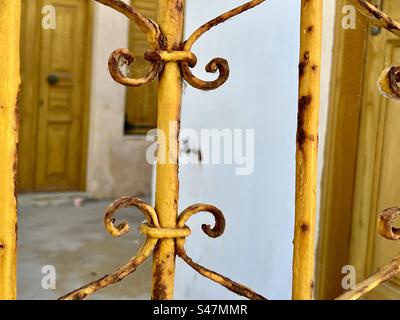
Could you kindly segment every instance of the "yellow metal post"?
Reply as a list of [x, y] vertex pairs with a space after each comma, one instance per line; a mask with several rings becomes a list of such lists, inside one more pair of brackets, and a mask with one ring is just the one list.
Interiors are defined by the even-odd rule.
[[300, 299], [305, 300], [313, 298], [314, 278], [314, 251], [316, 208], [317, 178], [318, 123], [320, 100], [320, 71], [322, 40], [322, 16], [323, 0], [301, 0], [300, 50], [299, 81], [298, 122], [296, 150], [296, 191], [295, 214], [295, 226], [294, 239], [292, 295], [293, 299]]
[[[158, 129], [165, 134], [166, 139], [160, 139], [157, 169], [156, 192], [156, 210], [161, 227], [168, 228], [175, 228], [177, 221], [179, 189], [178, 171], [179, 135], [180, 115], [182, 91], [182, 80], [179, 62], [172, 61], [167, 63], [159, 76], [158, 95]], [[160, 300], [173, 299], [175, 265], [175, 239], [161, 239], [154, 250], [152, 299]], [[184, 0], [159, 0], [159, 25], [167, 41], [167, 51], [173, 51], [180, 50], [183, 33]]]
[[19, 67], [19, 46], [20, 24], [21, 2], [18, 0], [0, 0], [0, 299], [16, 299], [16, 255], [17, 221], [15, 189], [16, 160], [16, 146], [18, 138], [17, 105], [17, 98], [20, 82]]
[[213, 215], [215, 220], [214, 226], [203, 224], [202, 229], [209, 237], [216, 238], [223, 234], [225, 227], [225, 219], [219, 208], [206, 204], [196, 204], [187, 208], [178, 216], [179, 183], [178, 172], [180, 115], [182, 95], [182, 76], [190, 85], [203, 90], [213, 90], [225, 83], [229, 75], [229, 65], [225, 59], [215, 58], [206, 65], [206, 71], [212, 73], [218, 72], [218, 78], [213, 81], [205, 81], [194, 76], [190, 70], [197, 64], [197, 58], [191, 51], [191, 47], [205, 32], [227, 20], [264, 2], [266, 0], [253, 0], [231, 10], [204, 24], [191, 35], [186, 42], [182, 44], [185, 0], [159, 0], [159, 18], [157, 23], [145, 17], [134, 8], [119, 0], [95, 0], [116, 10], [135, 22], [146, 35], [151, 50], [145, 53], [144, 58], [151, 62], [152, 66], [146, 75], [140, 78], [129, 77], [120, 69], [122, 63], [130, 67], [135, 59], [129, 49], [117, 49], [111, 55], [109, 61], [109, 70], [114, 80], [123, 85], [136, 87], [151, 83], [158, 75], [158, 147], [155, 209], [138, 198], [123, 197], [110, 204], [105, 211], [104, 221], [107, 231], [114, 236], [122, 236], [130, 230], [126, 220], [116, 225], [114, 216], [119, 209], [130, 207], [136, 207], [146, 216], [147, 222], [141, 225], [140, 230], [146, 237], [146, 241], [135, 257], [112, 273], [108, 274], [61, 297], [62, 300], [82, 299], [104, 287], [120, 281], [130, 274], [153, 252], [153, 266], [152, 299], [159, 300], [173, 299], [175, 260], [177, 254], [191, 267], [202, 275], [222, 285], [231, 291], [250, 299], [265, 299], [264, 297], [244, 286], [195, 262], [188, 256], [184, 247], [185, 240], [192, 232], [185, 224], [191, 216], [204, 211]]

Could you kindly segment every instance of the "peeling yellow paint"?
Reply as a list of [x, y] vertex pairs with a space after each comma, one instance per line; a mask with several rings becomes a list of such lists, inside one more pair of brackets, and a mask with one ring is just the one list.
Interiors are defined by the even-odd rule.
[[[159, 161], [157, 165], [156, 194], [156, 204], [155, 208], [162, 228], [175, 228], [177, 221], [179, 190], [178, 167], [178, 160], [179, 144], [178, 140], [182, 91], [182, 80], [180, 67], [178, 62], [171, 61], [166, 63], [164, 69], [159, 75], [158, 96], [158, 129], [165, 133], [167, 137], [165, 144], [160, 146], [167, 156], [167, 163], [162, 163], [159, 156]], [[153, 267], [153, 275], [152, 298], [158, 300], [173, 299], [175, 264], [175, 239], [161, 239], [155, 249]], [[167, 39], [167, 50], [175, 51], [178, 50], [182, 42], [183, 32], [184, 0], [160, 0], [159, 5], [159, 22], [161, 30]], [[175, 122], [176, 126], [169, 125]]]
[[17, 229], [16, 199], [15, 194], [16, 146], [18, 139], [17, 99], [20, 83], [19, 43], [20, 29], [21, 2], [17, 0], [0, 0], [0, 299], [16, 299], [16, 251]]
[[292, 295], [293, 299], [309, 300], [313, 299], [314, 277], [314, 254], [316, 207], [317, 177], [318, 125], [320, 99], [320, 71], [322, 44], [322, 14], [323, 0], [302, 0], [301, 7], [300, 46], [298, 120], [296, 160], [296, 177], [295, 230], [294, 239]]

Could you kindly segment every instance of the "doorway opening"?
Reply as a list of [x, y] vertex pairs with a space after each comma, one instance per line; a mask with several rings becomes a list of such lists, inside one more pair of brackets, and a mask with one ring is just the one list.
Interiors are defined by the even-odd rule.
[[18, 160], [18, 192], [85, 190], [90, 78], [92, 4], [87, 0], [52, 0], [34, 1], [22, 0], [21, 56], [21, 73], [22, 83], [19, 101], [20, 133]]

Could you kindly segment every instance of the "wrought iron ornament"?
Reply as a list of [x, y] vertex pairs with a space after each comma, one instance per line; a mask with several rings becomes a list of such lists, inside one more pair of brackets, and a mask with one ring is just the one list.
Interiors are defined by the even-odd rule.
[[[346, 292], [338, 297], [337, 300], [354, 300], [358, 299], [372, 290], [384, 282], [390, 280], [400, 272], [400, 257], [396, 257], [392, 262], [378, 270], [369, 277], [355, 286], [355, 288]], [[378, 8], [366, 0], [350, 0], [360, 12], [369, 18], [373, 25], [384, 28], [398, 37], [400, 37], [400, 23], [395, 20]], [[378, 87], [381, 93], [385, 96], [392, 99], [400, 99], [400, 66], [391, 66], [383, 71], [378, 81]], [[380, 235], [389, 240], [400, 240], [400, 230], [394, 226], [395, 220], [400, 217], [400, 208], [388, 208], [378, 215], [378, 227]]]
[[203, 90], [212, 90], [216, 89], [225, 83], [229, 76], [229, 65], [226, 59], [220, 58], [215, 58], [206, 65], [205, 70], [209, 73], [219, 72], [218, 78], [213, 81], [205, 81], [200, 79], [193, 75], [190, 69], [195, 67], [197, 63], [197, 57], [191, 51], [193, 45], [201, 36], [212, 28], [235, 16], [240, 14], [264, 2], [266, 0], [254, 0], [229, 11], [211, 20], [200, 27], [184, 42], [180, 51], [166, 51], [166, 40], [158, 24], [150, 19], [144, 17], [132, 7], [119, 0], [95, 0], [120, 12], [130, 19], [134, 21], [143, 32], [147, 35], [147, 39], [149, 46], [152, 50], [144, 54], [144, 58], [152, 63], [152, 66], [145, 77], [137, 79], [128, 77], [122, 73], [121, 68], [124, 64], [131, 67], [135, 60], [134, 56], [129, 50], [124, 48], [115, 50], [111, 55], [108, 63], [110, 72], [114, 80], [122, 85], [138, 87], [149, 83], [155, 79], [163, 68], [165, 62], [172, 61], [179, 61], [183, 77], [189, 84], [196, 88]]
[[203, 224], [202, 229], [209, 237], [216, 238], [223, 234], [225, 227], [225, 219], [221, 211], [217, 208], [213, 206], [204, 204], [197, 204], [189, 207], [182, 212], [178, 218], [177, 228], [161, 228], [158, 219], [157, 215], [153, 207], [137, 198], [123, 197], [113, 202], [106, 210], [104, 219], [104, 223], [107, 230], [112, 236], [117, 237], [124, 235], [129, 231], [129, 225], [124, 221], [118, 225], [114, 225], [114, 215], [120, 208], [136, 207], [143, 213], [146, 218], [146, 223], [141, 223], [140, 230], [147, 238], [136, 256], [132, 258], [129, 262], [112, 273], [86, 285], [60, 298], [67, 300], [77, 300], [82, 299], [104, 287], [120, 281], [130, 274], [151, 255], [159, 239], [172, 238], [176, 238], [176, 243], [177, 255], [183, 259], [187, 264], [202, 275], [222, 285], [231, 291], [248, 298], [260, 300], [265, 298], [242, 285], [235, 282], [227, 278], [194, 262], [187, 254], [184, 248], [184, 244], [187, 236], [191, 234], [191, 229], [185, 225], [192, 215], [202, 212], [209, 212], [214, 216], [215, 222], [214, 227]]
[[[124, 197], [113, 202], [106, 210], [104, 218], [104, 223], [107, 230], [112, 236], [119, 237], [129, 232], [129, 225], [125, 222], [114, 226], [114, 215], [120, 208], [135, 207], [145, 215], [147, 222], [140, 225], [140, 230], [147, 238], [137, 254], [129, 262], [112, 273], [88, 284], [61, 297], [62, 300], [80, 300], [104, 287], [120, 281], [130, 274], [151, 255], [160, 239], [175, 239], [176, 254], [195, 270], [202, 275], [220, 284], [231, 291], [249, 299], [260, 300], [266, 298], [248, 288], [224, 276], [202, 266], [193, 261], [187, 254], [184, 246], [186, 239], [191, 233], [191, 229], [185, 225], [192, 215], [202, 212], [209, 212], [214, 216], [215, 222], [214, 228], [208, 225], [202, 225], [202, 229], [209, 237], [216, 238], [223, 234], [225, 227], [225, 219], [221, 211], [216, 207], [205, 204], [198, 204], [188, 207], [178, 216], [176, 228], [161, 228], [159, 218], [154, 208], [140, 199]], [[213, 59], [206, 65], [205, 70], [210, 73], [219, 72], [217, 79], [213, 81], [203, 81], [192, 74], [191, 69], [197, 65], [197, 58], [191, 51], [192, 46], [204, 33], [221, 23], [264, 2], [266, 0], [253, 0], [221, 15], [198, 28], [182, 45], [179, 51], [167, 51], [166, 38], [157, 23], [143, 16], [134, 8], [119, 0], [95, 0], [100, 3], [116, 10], [135, 22], [138, 26], [147, 36], [148, 43], [151, 50], [144, 54], [144, 58], [151, 63], [151, 68], [143, 78], [132, 78], [123, 73], [121, 69], [125, 64], [130, 69], [136, 59], [128, 49], [122, 48], [115, 50], [111, 55], [108, 62], [110, 74], [115, 81], [123, 85], [137, 87], [147, 84], [154, 80], [163, 69], [166, 62], [178, 62], [184, 79], [193, 87], [203, 90], [212, 90], [218, 88], [226, 82], [229, 76], [229, 66], [227, 60], [220, 58]]]
[[[192, 215], [202, 212], [210, 212], [215, 218], [215, 226], [202, 225], [202, 229], [209, 237], [216, 238], [223, 234], [225, 227], [225, 219], [221, 211], [214, 206], [203, 204], [194, 205], [186, 209], [178, 216], [176, 228], [164, 228], [160, 226], [158, 214], [153, 207], [137, 198], [123, 197], [110, 204], [105, 213], [104, 223], [107, 230], [112, 236], [119, 237], [129, 232], [129, 226], [125, 221], [115, 226], [114, 217], [119, 208], [136, 207], [145, 215], [147, 221], [140, 226], [140, 230], [147, 238], [137, 254], [129, 262], [112, 273], [103, 277], [59, 298], [62, 299], [83, 299], [102, 288], [120, 281], [130, 274], [152, 254], [161, 239], [175, 239], [176, 254], [184, 260], [191, 267], [202, 275], [222, 285], [231, 291], [250, 299], [266, 299], [250, 289], [196, 263], [187, 254], [184, 247], [186, 239], [192, 232], [186, 223]], [[166, 38], [157, 23], [143, 16], [134, 8], [119, 0], [95, 0], [100, 3], [116, 10], [135, 22], [142, 31], [146, 34], [148, 43], [151, 50], [144, 55], [145, 59], [151, 62], [151, 68], [143, 78], [132, 78], [122, 72], [120, 68], [124, 65], [131, 67], [136, 59], [128, 49], [117, 49], [111, 55], [108, 62], [111, 75], [115, 81], [123, 85], [137, 87], [149, 83], [155, 79], [163, 69], [166, 62], [178, 62], [183, 78], [193, 87], [203, 90], [212, 90], [218, 88], [226, 82], [229, 76], [229, 64], [224, 58], [215, 58], [208, 63], [205, 68], [206, 72], [214, 73], [218, 71], [218, 78], [213, 81], [203, 81], [192, 74], [191, 69], [197, 65], [197, 58], [191, 51], [193, 45], [204, 33], [221, 23], [260, 4], [266, 0], [253, 0], [223, 14], [201, 26], [176, 50], [172, 51], [166, 50], [167, 46]], [[385, 281], [391, 278], [400, 272], [400, 256], [351, 290], [338, 297], [338, 299], [357, 299]], [[380, 10], [365, 0], [351, 0], [360, 11], [372, 20], [375, 25], [384, 28], [400, 37], [400, 24]], [[392, 98], [400, 98], [400, 66], [393, 66], [384, 71], [379, 82], [379, 87], [384, 94]], [[392, 208], [384, 211], [379, 217], [379, 229], [382, 236], [392, 240], [400, 240], [400, 229], [393, 226], [394, 220], [400, 216], [400, 209]]]

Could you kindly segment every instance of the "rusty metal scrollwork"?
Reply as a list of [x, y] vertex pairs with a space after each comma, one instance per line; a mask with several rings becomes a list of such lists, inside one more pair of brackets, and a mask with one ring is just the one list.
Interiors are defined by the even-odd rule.
[[390, 99], [400, 100], [400, 66], [393, 66], [386, 68], [382, 73], [378, 81], [378, 86], [380, 90], [381, 94]]
[[380, 235], [389, 240], [400, 240], [400, 228], [395, 227], [394, 224], [396, 219], [400, 217], [400, 209], [395, 207], [391, 208], [389, 208], [385, 210], [381, 213], [380, 214], [378, 218], [378, 223], [379, 231]]
[[[230, 72], [228, 61], [222, 58], [215, 58], [206, 65], [205, 70], [209, 73], [214, 73], [218, 70], [219, 74], [217, 79], [213, 81], [205, 81], [198, 78], [193, 75], [190, 69], [195, 65], [190, 65], [186, 62], [181, 62], [181, 69], [185, 80], [194, 87], [203, 90], [213, 90], [223, 85], [228, 79]], [[217, 25], [258, 5], [266, 0], [254, 0], [229, 11], [211, 20], [203, 25], [194, 32], [183, 45], [183, 51], [190, 51], [195, 42], [206, 32]]]
[[259, 300], [265, 298], [246, 287], [196, 263], [188, 256], [184, 248], [184, 244], [187, 237], [191, 234], [191, 230], [186, 224], [192, 215], [202, 212], [208, 212], [212, 214], [215, 219], [215, 224], [213, 227], [203, 224], [202, 229], [209, 237], [216, 238], [223, 234], [225, 227], [225, 219], [221, 211], [217, 208], [213, 206], [205, 204], [198, 204], [191, 206], [183, 211], [179, 216], [176, 228], [162, 228], [159, 223], [157, 215], [155, 211], [151, 206], [140, 199], [136, 198], [123, 197], [115, 201], [108, 206], [105, 212], [104, 219], [105, 228], [113, 237], [119, 237], [129, 232], [129, 225], [124, 221], [116, 226], [114, 217], [117, 211], [123, 208], [130, 208], [134, 207], [140, 210], [146, 218], [146, 222], [141, 224], [140, 228], [140, 232], [146, 236], [146, 240], [139, 250], [136, 256], [132, 258], [129, 262], [112, 273], [79, 288], [59, 298], [61, 300], [81, 300], [101, 289], [120, 281], [135, 271], [137, 267], [145, 261], [152, 253], [159, 239], [174, 238], [176, 241], [177, 255], [183, 259], [187, 264], [202, 275], [222, 285], [232, 292], [251, 299]]
[[[195, 270], [205, 277], [222, 285], [231, 291], [248, 298], [257, 300], [266, 298], [248, 288], [194, 262], [185, 251], [184, 244], [191, 231], [186, 223], [192, 215], [202, 212], [211, 213], [215, 219], [215, 226], [202, 225], [202, 229], [209, 237], [216, 238], [223, 234], [225, 227], [225, 219], [221, 211], [214, 206], [203, 204], [194, 205], [186, 209], [178, 216], [176, 228], [161, 228], [157, 213], [153, 207], [137, 198], [124, 197], [115, 201], [107, 207], [104, 218], [105, 227], [112, 236], [119, 237], [129, 232], [129, 225], [125, 222], [115, 225], [114, 215], [120, 208], [137, 207], [146, 216], [146, 222], [141, 224], [140, 231], [147, 237], [137, 254], [129, 262], [112, 273], [67, 294], [60, 298], [64, 300], [82, 299], [102, 288], [122, 280], [130, 274], [152, 254], [158, 242], [162, 239], [175, 239], [176, 254]], [[157, 23], [143, 16], [133, 8], [120, 0], [95, 0], [100, 3], [116, 10], [135, 22], [146, 35], [150, 49], [143, 57], [153, 65], [145, 76], [137, 79], [129, 77], [122, 72], [121, 67], [126, 64], [130, 68], [134, 62], [134, 57], [128, 49], [117, 49], [111, 55], [109, 61], [109, 70], [114, 80], [121, 84], [128, 86], [140, 86], [148, 83], [155, 79], [163, 69], [165, 63], [171, 61], [178, 62], [184, 79], [193, 87], [203, 90], [213, 90], [224, 84], [229, 76], [229, 66], [227, 60], [220, 58], [216, 58], [206, 65], [206, 72], [219, 72], [218, 78], [213, 81], [204, 81], [194, 76], [190, 70], [197, 65], [197, 58], [191, 51], [194, 44], [205, 32], [225, 21], [264, 2], [266, 0], [256, 0], [250, 1], [211, 20], [200, 27], [183, 43], [179, 51], [167, 51], [166, 39]], [[385, 281], [390, 279], [400, 272], [400, 256], [359, 284], [355, 288], [341, 295], [336, 299], [356, 299], [367, 293]], [[400, 24], [380, 10], [365, 0], [351, 0], [353, 4], [375, 24], [386, 29], [396, 35], [400, 37]], [[383, 94], [391, 98], [400, 98], [400, 66], [392, 66], [385, 70], [379, 81], [379, 86]], [[379, 217], [379, 230], [382, 236], [391, 240], [400, 240], [400, 229], [394, 226], [394, 222], [400, 215], [400, 208], [390, 208], [381, 213]]]
[[[392, 260], [389, 264], [383, 267], [374, 273], [369, 277], [355, 286], [354, 289], [347, 291], [335, 299], [337, 300], [355, 300], [360, 298], [374, 289], [383, 283], [391, 279], [400, 273], [400, 255]], [[394, 208], [389, 208], [380, 213], [378, 217], [378, 227], [380, 235], [389, 240], [400, 240], [400, 229], [394, 226], [395, 220], [400, 217], [400, 208], [392, 207]]]
[[117, 82], [123, 85], [137, 87], [151, 82], [156, 78], [163, 68], [165, 62], [170, 61], [179, 61], [183, 77], [191, 85], [196, 88], [203, 90], [213, 90], [219, 87], [225, 83], [229, 77], [230, 71], [228, 61], [222, 58], [215, 58], [206, 65], [205, 70], [210, 73], [220, 72], [218, 78], [213, 81], [205, 81], [198, 78], [193, 75], [190, 69], [195, 67], [197, 63], [197, 58], [191, 51], [193, 45], [205, 32], [229, 19], [246, 11], [264, 2], [266, 0], [254, 0], [229, 11], [206, 23], [196, 30], [184, 43], [182, 47], [182, 51], [175, 51], [171, 52], [165, 51], [166, 46], [165, 39], [158, 24], [150, 19], [145, 18], [136, 10], [122, 1], [118, 0], [95, 0], [120, 12], [130, 19], [134, 21], [147, 36], [148, 42], [151, 50], [145, 53], [144, 58], [152, 63], [151, 68], [144, 77], [137, 79], [129, 77], [122, 72], [121, 68], [125, 65], [129, 68], [133, 65], [135, 59], [132, 53], [128, 49], [122, 48], [115, 50], [111, 55], [108, 63], [111, 76]]
[[[110, 74], [115, 81], [123, 85], [137, 87], [151, 82], [156, 78], [163, 67], [163, 62], [161, 61], [153, 62], [151, 68], [145, 76], [139, 79], [127, 77], [121, 70], [121, 66], [126, 65], [129, 69], [133, 65], [135, 58], [133, 54], [127, 49], [121, 48], [114, 51], [110, 56], [108, 63]], [[95, 0], [98, 2], [114, 9], [133, 21], [134, 21], [146, 36], [150, 47], [153, 50], [164, 50], [166, 44], [166, 40], [158, 24], [150, 19], [146, 18], [135, 9], [122, 1], [118, 0]]]
[[[202, 266], [193, 261], [187, 254], [184, 248], [184, 245], [186, 238], [177, 238], [176, 242], [177, 252], [178, 256], [182, 258], [186, 263], [199, 273], [213, 281], [220, 284], [229, 290], [237, 294], [252, 300], [265, 300], [266, 298], [250, 289], [238, 283], [233, 281], [228, 278]], [[222, 235], [225, 229], [225, 219], [221, 211], [217, 208], [210, 205], [198, 204], [189, 207], [182, 212], [178, 218], [178, 228], [182, 228], [190, 217], [195, 214], [202, 212], [209, 212], [214, 216], [215, 224], [213, 228], [208, 225], [203, 224], [202, 227], [203, 232], [212, 238], [216, 238]]]
[[[59, 298], [61, 300], [81, 300], [101, 289], [122, 280], [127, 276], [135, 271], [137, 267], [145, 261], [152, 253], [157, 242], [157, 238], [148, 238], [139, 250], [136, 256], [132, 257], [129, 262], [112, 273], [104, 276], [103, 277], [65, 295]], [[141, 200], [136, 198], [123, 197], [115, 201], [108, 206], [105, 212], [104, 219], [105, 228], [113, 237], [119, 237], [129, 232], [129, 225], [125, 221], [117, 225], [114, 224], [114, 215], [119, 209], [124, 208], [135, 207], [141, 211], [145, 216], [148, 224], [160, 227], [159, 226], [157, 215], [152, 207]]]
[[[358, 10], [368, 18], [369, 18], [372, 23], [378, 27], [381, 27], [394, 34], [395, 36], [400, 37], [400, 23], [372, 4], [366, 0], [350, 0], [356, 6]], [[383, 71], [378, 81], [378, 86], [381, 93], [385, 96], [391, 99], [400, 99], [400, 66], [390, 66]]]
[[[175, 239], [176, 254], [195, 270], [204, 276], [234, 292], [250, 299], [266, 299], [248, 288], [194, 262], [187, 254], [184, 247], [185, 240], [191, 233], [191, 229], [185, 225], [192, 215], [202, 212], [209, 212], [215, 217], [215, 226], [202, 225], [202, 229], [207, 235], [213, 238], [221, 236], [225, 228], [225, 219], [221, 211], [214, 206], [203, 204], [194, 205], [186, 209], [178, 216], [176, 228], [165, 228], [161, 227], [158, 214], [153, 207], [137, 198], [123, 197], [110, 204], [105, 211], [104, 222], [106, 229], [112, 236], [117, 237], [124, 235], [129, 231], [129, 225], [125, 221], [116, 225], [114, 216], [119, 209], [135, 207], [141, 211], [146, 217], [146, 222], [141, 224], [140, 232], [146, 236], [146, 240], [138, 251], [137, 255], [130, 259], [128, 263], [109, 274], [61, 297], [60, 300], [78, 300], [83, 299], [101, 289], [122, 280], [130, 274], [152, 254], [155, 250], [157, 243], [163, 239]], [[219, 24], [239, 14], [260, 4], [266, 0], [254, 0], [225, 13], [205, 24], [195, 31], [182, 46], [181, 51], [168, 51], [166, 39], [157, 23], [144, 17], [134, 8], [119, 0], [95, 0], [100, 3], [116, 10], [135, 22], [142, 32], [146, 34], [150, 50], [144, 54], [144, 58], [151, 63], [151, 68], [143, 78], [129, 78], [121, 69], [124, 65], [131, 67], [136, 59], [128, 49], [117, 49], [110, 56], [108, 65], [111, 76], [117, 82], [123, 85], [136, 87], [147, 84], [154, 80], [162, 70], [166, 62], [175, 62], [179, 63], [183, 77], [190, 85], [203, 90], [210, 90], [218, 88], [228, 79], [229, 73], [228, 62], [223, 58], [214, 58], [206, 67], [206, 72], [213, 72], [220, 71], [217, 79], [213, 81], [204, 81], [197, 78], [189, 70], [197, 65], [197, 57], [190, 51], [194, 43], [207, 31]]]
[[[348, 291], [336, 298], [338, 300], [355, 300], [360, 298], [368, 293], [386, 281], [391, 279], [400, 273], [400, 255], [392, 260], [389, 264], [383, 267], [355, 286], [355, 288]], [[388, 15], [366, 0], [351, 0], [354, 5], [359, 9], [359, 11], [369, 18], [376, 26], [384, 28], [398, 37], [400, 37], [400, 23], [396, 21]], [[400, 66], [390, 66], [383, 71], [378, 81], [378, 86], [382, 95], [392, 99], [400, 99]], [[380, 235], [388, 240], [400, 240], [400, 229], [394, 225], [396, 219], [400, 218], [400, 208], [392, 207], [381, 212], [378, 216], [378, 228]]]

